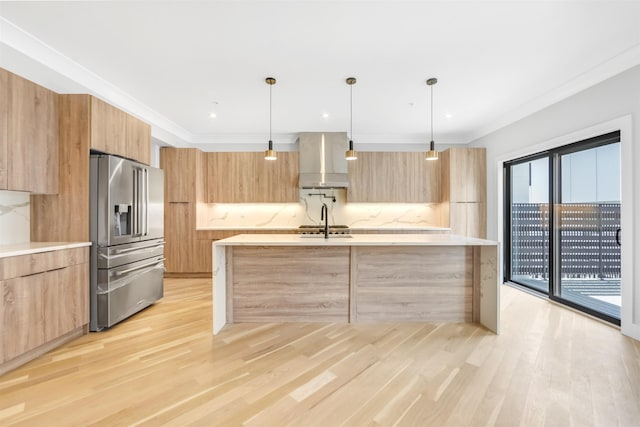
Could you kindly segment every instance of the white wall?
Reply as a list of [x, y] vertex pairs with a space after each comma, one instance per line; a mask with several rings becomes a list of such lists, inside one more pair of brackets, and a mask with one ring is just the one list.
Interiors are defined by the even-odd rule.
[[640, 213], [640, 171], [636, 172], [636, 165], [640, 165], [640, 150], [637, 145], [640, 134], [640, 66], [636, 66], [618, 75], [475, 141], [471, 145], [487, 148], [487, 216], [488, 220], [487, 231], [490, 239], [502, 240], [502, 216], [500, 211], [502, 195], [502, 175], [500, 164], [504, 161], [584, 139], [621, 128], [622, 189], [622, 225], [623, 229], [622, 266], [623, 281], [622, 286], [622, 332], [640, 340], [640, 219], [636, 213]]

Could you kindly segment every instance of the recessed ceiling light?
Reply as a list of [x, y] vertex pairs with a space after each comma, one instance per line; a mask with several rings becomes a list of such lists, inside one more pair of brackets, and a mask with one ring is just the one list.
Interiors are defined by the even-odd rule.
[[448, 113], [444, 115], [446, 116], [445, 117], [448, 119], [452, 118], [453, 116], [452, 114]]
[[322, 115], [324, 119], [325, 117], [325, 119], [329, 117], [329, 114], [328, 113], [323, 113]]
[[209, 116], [212, 118], [216, 118], [217, 116], [217, 114], [212, 112], [211, 114], [210, 112]]

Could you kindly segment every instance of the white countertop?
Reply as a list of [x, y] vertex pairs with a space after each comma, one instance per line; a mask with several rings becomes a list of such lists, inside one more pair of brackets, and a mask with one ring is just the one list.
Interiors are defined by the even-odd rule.
[[242, 234], [216, 241], [213, 245], [224, 246], [350, 246], [477, 246], [491, 246], [499, 244], [494, 241], [465, 237], [458, 235], [442, 234], [353, 234], [348, 237], [331, 237], [327, 240], [321, 235], [317, 237], [302, 237], [296, 234]]
[[0, 258], [32, 254], [37, 253], [82, 247], [91, 246], [91, 242], [28, 242], [26, 243], [7, 245], [0, 245]]
[[[409, 226], [405, 227], [389, 226], [350, 226], [349, 229], [353, 231], [361, 230], [382, 231], [431, 231], [441, 231], [443, 232], [452, 230], [451, 228], [431, 226]], [[297, 230], [298, 226], [259, 227], [257, 226], [230, 226], [226, 227], [214, 226], [209, 227], [196, 227], [196, 231], [244, 231], [242, 230], [251, 231], [258, 231], [262, 230], [267, 231], [286, 231]]]

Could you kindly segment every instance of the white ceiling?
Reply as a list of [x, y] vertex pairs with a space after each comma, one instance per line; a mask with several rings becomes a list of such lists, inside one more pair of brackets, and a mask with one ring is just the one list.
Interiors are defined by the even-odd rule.
[[263, 79], [271, 75], [279, 80], [273, 88], [273, 128], [275, 145], [301, 131], [349, 131], [349, 88], [344, 79], [352, 75], [359, 80], [353, 88], [353, 138], [356, 143], [411, 143], [428, 141], [430, 108], [427, 78], [436, 76], [440, 82], [434, 87], [434, 125], [437, 143], [465, 143], [640, 63], [640, 2], [595, 1], [471, 1], [215, 1], [59, 2], [0, 2], [0, 66], [27, 76], [57, 91], [91, 92], [153, 123], [155, 137], [173, 144], [252, 143], [269, 139], [269, 88]]

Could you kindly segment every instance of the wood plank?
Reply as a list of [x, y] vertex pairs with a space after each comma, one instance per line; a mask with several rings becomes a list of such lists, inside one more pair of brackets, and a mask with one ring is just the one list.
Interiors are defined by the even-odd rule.
[[472, 290], [473, 268], [472, 248], [468, 247], [395, 247], [358, 247], [358, 259], [356, 281], [358, 306], [356, 317], [361, 320], [402, 321], [447, 321], [468, 322], [472, 320]]
[[349, 315], [349, 247], [303, 247], [233, 247], [233, 322], [272, 322], [281, 321], [304, 322], [316, 321], [347, 322]]
[[31, 195], [30, 222], [31, 241], [63, 241], [82, 242], [89, 241], [89, 167], [90, 111], [89, 107], [90, 99], [89, 95], [59, 95], [59, 156], [60, 162], [58, 176], [59, 186], [58, 195]]

